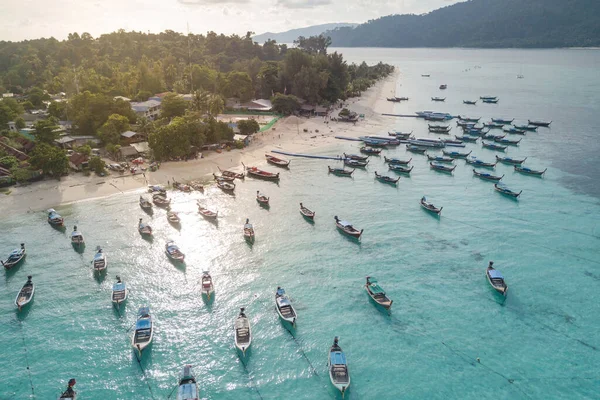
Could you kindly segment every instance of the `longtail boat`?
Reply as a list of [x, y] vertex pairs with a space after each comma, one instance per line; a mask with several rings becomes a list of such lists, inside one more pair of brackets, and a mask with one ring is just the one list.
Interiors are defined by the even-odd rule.
[[288, 168], [291, 161], [280, 158], [274, 156], [269, 154], [265, 154], [265, 155], [267, 162], [276, 166], [284, 168]]
[[260, 169], [256, 167], [247, 167], [242, 163], [246, 169], [247, 173], [252, 177], [260, 179], [274, 181], [278, 181], [279, 179], [279, 173], [273, 173], [266, 171]]

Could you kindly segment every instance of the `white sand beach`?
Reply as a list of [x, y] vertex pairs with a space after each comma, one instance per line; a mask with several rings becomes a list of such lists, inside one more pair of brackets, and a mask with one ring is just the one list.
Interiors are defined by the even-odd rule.
[[326, 125], [324, 117], [302, 118], [293, 116], [280, 119], [271, 130], [255, 134], [249, 146], [242, 150], [233, 150], [221, 153], [212, 152], [204, 153], [203, 159], [162, 163], [160, 169], [154, 172], [147, 171], [143, 174], [120, 174], [110, 171], [108, 176], [100, 177], [93, 175], [87, 177], [80, 173], [73, 173], [58, 180], [47, 180], [23, 186], [12, 187], [5, 193], [0, 193], [0, 206], [4, 212], [15, 213], [39, 211], [65, 204], [108, 196], [119, 195], [126, 192], [143, 188], [150, 184], [159, 184], [166, 185], [174, 179], [180, 182], [198, 180], [207, 182], [212, 181], [212, 173], [220, 173], [218, 168], [242, 171], [242, 161], [247, 165], [265, 162], [264, 154], [276, 148], [290, 152], [301, 153], [322, 146], [331, 144], [338, 140], [333, 137], [339, 135], [356, 137], [367, 134], [378, 134], [390, 125], [390, 120], [382, 117], [380, 113], [391, 113], [394, 104], [386, 101], [386, 97], [394, 95], [400, 73], [398, 71], [379, 82], [359, 97], [348, 99], [345, 103], [348, 108], [366, 117], [355, 124], [330, 121]]

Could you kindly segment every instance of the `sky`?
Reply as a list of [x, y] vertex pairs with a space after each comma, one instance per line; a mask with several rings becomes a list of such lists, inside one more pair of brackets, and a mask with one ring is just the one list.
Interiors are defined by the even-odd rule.
[[285, 31], [290, 29], [331, 22], [353, 22], [360, 23], [390, 14], [423, 13], [458, 2], [460, 0], [51, 0], [0, 0], [0, 40], [18, 41], [43, 37], [54, 37], [62, 41], [70, 32], [88, 32], [94, 37], [121, 29], [156, 33], [167, 29], [184, 33], [188, 31], [197, 34], [212, 31], [219, 33], [244, 35], [249, 31], [260, 33]]

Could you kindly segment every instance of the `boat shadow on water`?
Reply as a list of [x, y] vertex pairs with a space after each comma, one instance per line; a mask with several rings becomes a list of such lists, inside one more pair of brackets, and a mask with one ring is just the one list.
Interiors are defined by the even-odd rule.
[[58, 225], [50, 224], [51, 227], [56, 231], [63, 233], [63, 234], [66, 233], [66, 226], [64, 225]]
[[22, 322], [23, 321], [27, 318], [34, 304], [35, 297], [31, 299], [31, 300], [28, 304], [23, 307], [22, 308], [20, 312], [16, 306], [15, 307], [16, 316], [18, 320]]
[[360, 247], [362, 244], [362, 242], [360, 238], [355, 238], [357, 237], [350, 236], [342, 232], [338, 229], [337, 230], [338, 234], [344, 238], [345, 240], [349, 242], [357, 245]]
[[186, 272], [187, 265], [186, 265], [185, 261], [181, 261], [173, 260], [169, 258], [169, 262], [178, 270], [184, 273]]
[[151, 244], [152, 244], [154, 240], [154, 236], [152, 235], [143, 234], [142, 236], [141, 234], [142, 239], [147, 242]]
[[100, 285], [105, 280], [107, 273], [106, 275], [106, 270], [102, 270], [104, 271], [93, 271], [94, 278]]
[[81, 244], [72, 244], [73, 249], [79, 254], [83, 254], [85, 251], [85, 243]]
[[214, 291], [209, 298], [206, 293], [203, 293], [201, 294], [202, 300], [206, 307], [209, 312], [212, 312], [212, 310], [215, 300], [216, 293]]
[[145, 369], [148, 369], [152, 364], [152, 360], [153, 356], [152, 351], [154, 344], [152, 341], [142, 352], [141, 357], [137, 350], [132, 348], [132, 366], [135, 368], [139, 368], [140, 366]]

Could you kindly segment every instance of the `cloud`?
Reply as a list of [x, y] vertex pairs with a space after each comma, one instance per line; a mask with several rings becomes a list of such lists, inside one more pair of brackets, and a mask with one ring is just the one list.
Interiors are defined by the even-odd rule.
[[180, 3], [185, 5], [194, 6], [202, 6], [206, 5], [210, 6], [213, 5], [217, 5], [227, 3], [235, 3], [239, 4], [248, 3], [251, 1], [249, 0], [176, 0]]
[[314, 7], [332, 4], [334, 2], [331, 0], [277, 0], [277, 6], [280, 6], [293, 9], [306, 9]]

